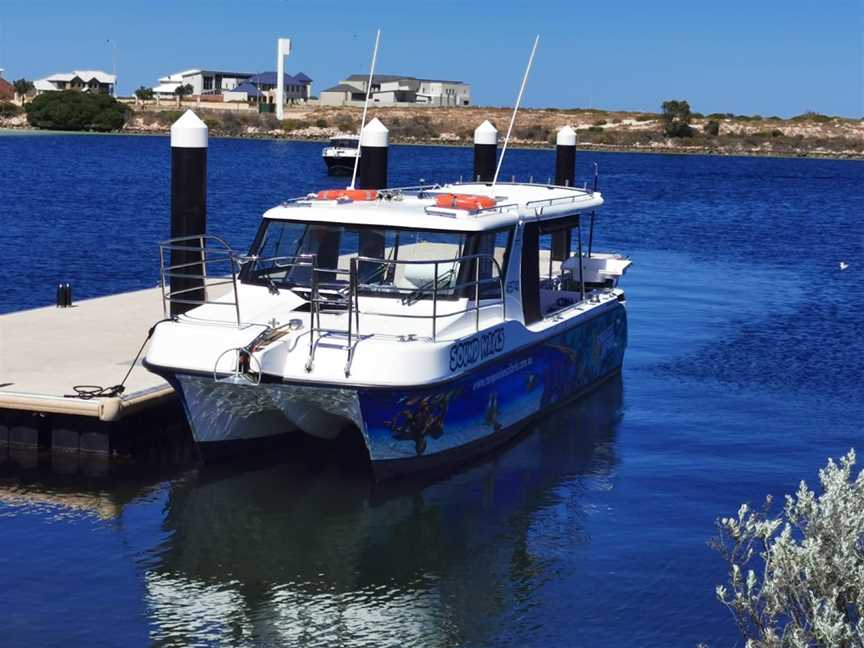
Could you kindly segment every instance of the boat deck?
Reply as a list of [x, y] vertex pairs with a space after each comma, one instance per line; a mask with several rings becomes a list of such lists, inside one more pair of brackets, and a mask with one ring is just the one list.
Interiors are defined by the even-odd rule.
[[91, 417], [104, 421], [116, 421], [130, 413], [173, 397], [173, 390], [164, 380], [136, 364], [128, 378], [123, 396], [89, 399], [69, 398], [75, 385], [113, 386], [121, 382], [152, 325], [163, 317], [161, 289], [154, 288], [77, 302], [70, 308], [46, 307], [0, 315], [0, 409]]

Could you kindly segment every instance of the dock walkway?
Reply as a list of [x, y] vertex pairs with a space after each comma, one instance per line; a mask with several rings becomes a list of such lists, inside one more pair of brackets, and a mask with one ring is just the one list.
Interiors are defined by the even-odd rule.
[[81, 301], [68, 308], [46, 307], [0, 315], [0, 409], [95, 418], [105, 422], [116, 421], [133, 412], [173, 397], [173, 390], [163, 379], [149, 372], [138, 363], [129, 376], [123, 396], [90, 399], [68, 398], [76, 385], [112, 386], [121, 382], [151, 326], [163, 317], [161, 289], [155, 288]]

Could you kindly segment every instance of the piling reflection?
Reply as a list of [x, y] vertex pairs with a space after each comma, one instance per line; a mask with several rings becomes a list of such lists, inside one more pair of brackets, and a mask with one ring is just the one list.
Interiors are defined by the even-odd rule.
[[456, 644], [486, 636], [496, 617], [540, 585], [554, 568], [555, 558], [545, 550], [552, 535], [558, 552], [562, 534], [571, 549], [588, 540], [580, 501], [585, 488], [611, 488], [615, 465], [614, 436], [621, 415], [622, 383], [617, 377], [586, 398], [547, 417], [512, 446], [462, 472], [427, 485], [404, 485], [377, 491], [365, 477], [349, 474], [331, 465], [310, 465], [300, 459], [243, 471], [220, 468], [172, 484], [164, 522], [167, 538], [145, 570], [153, 642], [168, 645], [207, 642], [333, 645]]

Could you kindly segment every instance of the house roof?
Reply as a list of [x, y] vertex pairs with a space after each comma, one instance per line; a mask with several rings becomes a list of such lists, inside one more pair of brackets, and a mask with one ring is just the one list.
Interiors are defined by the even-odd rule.
[[[268, 71], [256, 74], [249, 78], [249, 82], [258, 85], [271, 85], [275, 86], [277, 83], [277, 73], [274, 71]], [[283, 76], [283, 84], [292, 84], [296, 82], [295, 78], [291, 75], [286, 73]]]
[[294, 76], [296, 77], [294, 78], [302, 82], [310, 82], [310, 84], [313, 80], [304, 73], [302, 72], [301, 72]]
[[[380, 82], [389, 82], [403, 80], [416, 80], [414, 77], [402, 75], [373, 74], [373, 83]], [[366, 74], [352, 74], [345, 80], [350, 81], [367, 81], [370, 75]]]
[[95, 79], [97, 82], [109, 84], [116, 82], [116, 76], [99, 70], [74, 70], [70, 73], [57, 73], [44, 78], [43, 81], [50, 82], [67, 82], [72, 80], [78, 78], [85, 82], [89, 82]]
[[245, 93], [251, 97], [258, 97], [263, 96], [262, 92], [252, 83], [248, 82], [244, 82], [233, 89], [224, 92]]
[[9, 96], [11, 97], [14, 93], [14, 88], [13, 84], [9, 82], [5, 79], [0, 76], [0, 97]]
[[[460, 81], [437, 79], [421, 78], [405, 75], [374, 74], [373, 77], [373, 83], [377, 83], [399, 81], [432, 82], [441, 83], [460, 84], [464, 82]], [[364, 82], [368, 80], [368, 74], [352, 74], [344, 80], [349, 81], [362, 81]]]
[[341, 83], [321, 91], [322, 92], [348, 92], [355, 93], [362, 92], [359, 88], [346, 84], [341, 84]]

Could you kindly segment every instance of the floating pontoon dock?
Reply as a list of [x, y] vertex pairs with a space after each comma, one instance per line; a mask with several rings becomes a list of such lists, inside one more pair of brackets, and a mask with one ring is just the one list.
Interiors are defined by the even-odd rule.
[[85, 431], [117, 429], [116, 423], [131, 414], [173, 401], [173, 390], [165, 381], [137, 364], [129, 374], [123, 395], [88, 399], [73, 397], [76, 385], [114, 386], [121, 382], [152, 325], [163, 318], [161, 289], [154, 288], [77, 302], [71, 307], [61, 308], [53, 306], [0, 315], [0, 444], [78, 450], [110, 451], [107, 438], [88, 446], [84, 441]]

